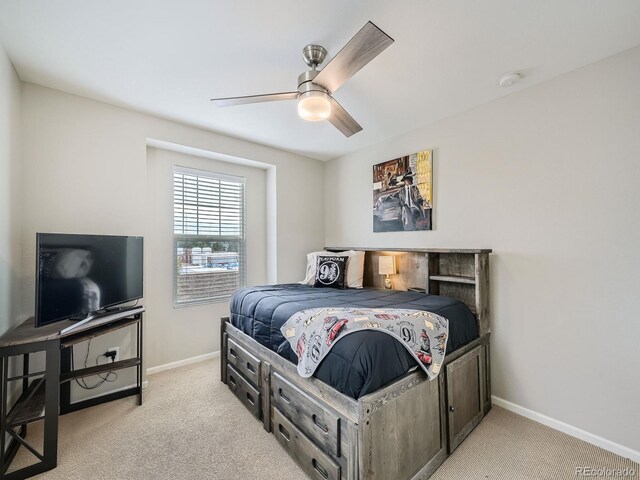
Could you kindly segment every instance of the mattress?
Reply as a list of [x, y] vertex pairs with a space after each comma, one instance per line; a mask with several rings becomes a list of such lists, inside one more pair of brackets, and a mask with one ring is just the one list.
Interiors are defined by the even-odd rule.
[[[479, 335], [477, 320], [465, 304], [453, 298], [422, 293], [365, 288], [361, 289], [343, 289], [316, 288], [299, 284], [284, 284], [246, 288], [239, 290], [233, 295], [230, 305], [230, 322], [237, 328], [260, 343], [293, 363], [297, 363], [296, 355], [279, 329], [294, 313], [308, 308], [329, 307], [394, 308], [423, 310], [435, 313], [449, 319], [449, 335], [447, 345], [448, 354], [474, 340]], [[314, 376], [341, 392], [355, 399], [372, 392], [390, 383], [416, 366], [415, 360], [399, 342], [391, 336], [381, 332], [368, 330], [350, 334], [336, 343], [316, 370]]]

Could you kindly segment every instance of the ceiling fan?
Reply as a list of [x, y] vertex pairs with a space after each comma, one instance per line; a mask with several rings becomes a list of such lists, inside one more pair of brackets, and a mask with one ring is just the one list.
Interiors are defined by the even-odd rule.
[[326, 49], [319, 45], [307, 45], [303, 50], [304, 61], [311, 69], [298, 76], [298, 90], [279, 93], [210, 99], [219, 107], [223, 107], [254, 103], [298, 99], [298, 114], [305, 120], [314, 121], [327, 120], [348, 138], [363, 129], [331, 95], [350, 78], [395, 41], [374, 24], [369, 21], [329, 62], [321, 71], [316, 68], [325, 60], [327, 53]]

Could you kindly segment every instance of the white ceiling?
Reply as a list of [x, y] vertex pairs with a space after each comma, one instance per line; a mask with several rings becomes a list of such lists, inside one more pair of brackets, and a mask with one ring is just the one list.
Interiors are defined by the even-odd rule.
[[[399, 1], [383, 0], [328, 0], [317, 2], [294, 0], [251, 1], [159, 0], [3, 0], [0, 6], [0, 43], [4, 46], [23, 80], [154, 114], [320, 159], [329, 159], [393, 137], [640, 44], [640, 0], [434, 0]], [[211, 104], [209, 98], [296, 90], [298, 74], [306, 69], [300, 51], [307, 43], [319, 43], [328, 49], [330, 58], [370, 19], [396, 40], [394, 44], [353, 77], [334, 96], [365, 129], [348, 140], [327, 122], [306, 122], [297, 117], [295, 101], [257, 104], [220, 109]], [[509, 89], [497, 87], [497, 76], [512, 69], [525, 73], [525, 80]]]

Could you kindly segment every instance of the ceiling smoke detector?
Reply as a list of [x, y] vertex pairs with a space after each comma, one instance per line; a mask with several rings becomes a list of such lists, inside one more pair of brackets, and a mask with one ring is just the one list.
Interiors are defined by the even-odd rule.
[[523, 77], [521, 73], [515, 72], [508, 72], [498, 77], [498, 84], [502, 87], [509, 87], [513, 85], [517, 82]]

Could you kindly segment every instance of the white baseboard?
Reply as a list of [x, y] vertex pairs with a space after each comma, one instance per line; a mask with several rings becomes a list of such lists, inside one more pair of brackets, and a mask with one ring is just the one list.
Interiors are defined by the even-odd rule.
[[189, 365], [207, 360], [218, 357], [219, 357], [221, 352], [218, 351], [209, 353], [165, 364], [153, 367], [147, 368], [146, 373], [147, 376], [184, 366]]
[[631, 460], [640, 463], [640, 452], [616, 443], [576, 427], [555, 419], [508, 401], [494, 395], [492, 397], [492, 404], [500, 407], [574, 437]]

